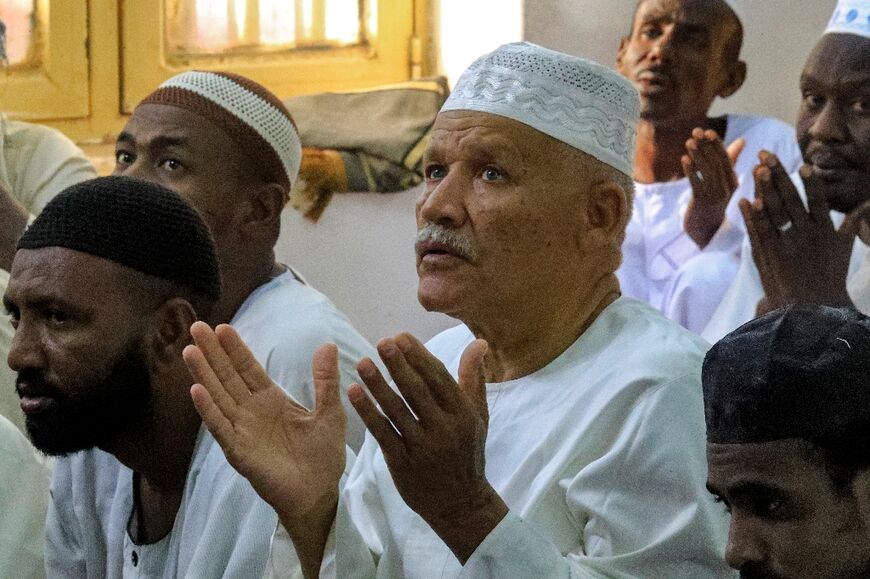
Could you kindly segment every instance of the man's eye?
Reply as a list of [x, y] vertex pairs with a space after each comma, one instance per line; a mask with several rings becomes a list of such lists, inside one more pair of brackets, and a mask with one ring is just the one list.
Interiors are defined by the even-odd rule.
[[503, 178], [503, 174], [496, 168], [489, 167], [483, 170], [482, 176], [485, 181], [497, 181]]
[[44, 315], [46, 319], [50, 322], [54, 324], [62, 324], [68, 320], [68, 317], [62, 310], [52, 308], [45, 310]]
[[646, 26], [641, 29], [640, 33], [641, 37], [648, 39], [655, 39], [659, 37], [662, 33], [660, 28], [655, 26]]
[[182, 167], [181, 163], [175, 159], [166, 159], [160, 162], [161, 168], [171, 171], [176, 171]]
[[117, 164], [131, 164], [134, 159], [133, 155], [125, 151], [116, 151], [115, 155]]
[[820, 95], [812, 93], [804, 93], [803, 98], [804, 105], [809, 109], [817, 109], [824, 104], [824, 98]]
[[444, 178], [447, 173], [446, 168], [440, 165], [431, 165], [426, 167], [425, 172], [425, 178], [433, 180], [439, 180]]
[[856, 100], [852, 104], [852, 110], [857, 113], [864, 114], [870, 113], [870, 99], [861, 98]]
[[723, 498], [720, 496], [714, 496], [713, 501], [718, 504], [722, 504], [726, 512], [730, 514], [731, 512], [731, 507], [729, 503]]

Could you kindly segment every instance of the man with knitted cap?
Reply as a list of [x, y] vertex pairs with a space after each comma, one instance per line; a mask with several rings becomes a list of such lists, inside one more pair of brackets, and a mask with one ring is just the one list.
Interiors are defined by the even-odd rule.
[[791, 303], [815, 303], [835, 306], [852, 305], [870, 315], [870, 236], [866, 227], [870, 197], [870, 115], [866, 115], [870, 89], [870, 0], [839, 0], [827, 28], [806, 61], [798, 86], [803, 97], [797, 117], [797, 132], [805, 166], [789, 175], [788, 165], [774, 154], [763, 153], [760, 164], [754, 169], [756, 200], [740, 202], [749, 235], [743, 245], [740, 269], [702, 335], [712, 343], [760, 313]]
[[713, 346], [704, 360], [703, 381], [707, 430], [710, 492], [732, 513], [726, 559], [745, 578], [834, 579], [870, 577], [870, 341], [870, 318], [853, 309], [810, 305], [792, 305], [775, 311], [740, 327]]
[[[652, 577], [689, 578], [730, 576], [721, 556], [727, 522], [706, 496], [700, 368], [705, 345], [645, 304], [621, 296], [615, 273], [631, 205], [631, 174], [638, 96], [627, 81], [600, 65], [526, 43], [516, 43], [481, 57], [464, 73], [436, 119], [424, 166], [427, 186], [417, 204], [418, 299], [425, 308], [449, 314], [463, 323], [422, 344], [406, 333], [379, 342], [377, 351], [395, 383], [391, 388], [369, 358], [357, 366], [365, 386], [353, 385], [348, 394], [370, 432], [346, 480], [339, 481], [345, 466], [333, 349], [319, 349], [313, 367], [319, 394], [314, 417], [287, 403], [275, 410], [276, 388], [258, 371], [232, 328], [195, 325], [185, 357], [198, 383], [191, 391], [198, 409], [237, 468], [276, 509], [308, 576], [367, 577]], [[273, 548], [274, 571], [280, 576], [286, 548], [280, 532]]]
[[717, 98], [727, 98], [739, 90], [746, 77], [747, 65], [739, 59], [743, 36], [739, 0], [640, 0], [637, 5], [630, 33], [623, 38], [617, 57], [617, 68], [640, 92], [641, 110], [633, 175], [637, 185], [632, 218], [627, 229], [623, 264], [618, 273], [624, 295], [643, 299], [695, 333], [702, 331], [736, 273], [745, 228], [738, 207], [739, 199], [753, 196], [752, 171], [761, 148], [777, 153], [790, 171], [800, 166], [800, 155], [793, 128], [774, 118], [730, 114], [711, 118], [709, 109]]
[[190, 577], [259, 577], [264, 571], [276, 514], [233, 469], [201, 421], [189, 397], [190, 376], [180, 354], [190, 340], [189, 326], [200, 317], [208, 319], [220, 297], [219, 270], [211, 235], [198, 213], [174, 192], [149, 182], [120, 177], [106, 177], [71, 186], [50, 202], [20, 239], [3, 301], [15, 329], [7, 363], [17, 374], [16, 387], [30, 440], [45, 454], [56, 456], [46, 528], [45, 565], [48, 578]]
[[[372, 347], [326, 297], [308, 285], [298, 273], [275, 260], [274, 247], [279, 235], [281, 214], [300, 169], [301, 145], [292, 117], [280, 101], [264, 87], [244, 77], [228, 73], [189, 71], [170, 78], [139, 104], [117, 140], [115, 174], [133, 176], [158, 183], [178, 192], [202, 213], [215, 238], [224, 290], [210, 321], [230, 323], [240, 332], [272, 378], [302, 404], [311, 407], [314, 401], [309, 362], [317, 345], [327, 342], [338, 344], [343, 386], [359, 380], [354, 367], [359, 358], [375, 354]], [[347, 442], [356, 451], [363, 441], [364, 427], [354, 415], [348, 423]], [[345, 408], [352, 409], [344, 396]]]

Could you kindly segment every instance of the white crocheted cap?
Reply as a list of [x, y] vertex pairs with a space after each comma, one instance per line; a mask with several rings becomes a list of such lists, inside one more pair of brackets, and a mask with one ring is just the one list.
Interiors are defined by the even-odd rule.
[[277, 97], [261, 85], [243, 76], [225, 72], [188, 71], [173, 76], [162, 84], [139, 104], [166, 104], [188, 109], [214, 122], [236, 140], [240, 149], [255, 161], [269, 169], [269, 165], [280, 165], [280, 177], [292, 186], [297, 178], [302, 156], [302, 145], [294, 122], [290, 113]]
[[839, 0], [829, 23], [824, 33], [844, 33], [857, 35], [870, 38], [870, 0]]
[[586, 153], [628, 175], [632, 175], [636, 129], [639, 118], [639, 96], [633, 86], [619, 74], [594, 62], [547, 49], [528, 42], [505, 44], [475, 61], [461, 76], [441, 111], [466, 110], [495, 114], [518, 121]]

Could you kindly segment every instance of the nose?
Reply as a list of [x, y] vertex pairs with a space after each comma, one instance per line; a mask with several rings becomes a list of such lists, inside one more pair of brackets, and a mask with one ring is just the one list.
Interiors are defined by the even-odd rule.
[[669, 29], [662, 32], [661, 36], [660, 36], [653, 41], [649, 54], [649, 58], [653, 61], [658, 63], [663, 62], [669, 62], [672, 51], [672, 31]]
[[45, 360], [44, 351], [38, 331], [23, 320], [20, 320], [14, 334], [7, 357], [8, 366], [17, 373], [26, 368], [38, 368], [43, 366]]
[[427, 223], [435, 223], [452, 228], [458, 228], [463, 224], [466, 218], [465, 197], [468, 188], [472, 186], [470, 182], [466, 184], [459, 170], [449, 172], [444, 178], [428, 184], [426, 189], [418, 200], [417, 205], [417, 216], [418, 226]]
[[758, 564], [764, 561], [766, 557], [764, 543], [752, 521], [738, 513], [732, 513], [729, 531], [728, 542], [726, 547], [725, 558], [728, 565], [735, 570], [740, 570], [750, 564]]
[[814, 139], [823, 142], [843, 142], [847, 140], [848, 130], [844, 116], [834, 99], [829, 99], [824, 105], [814, 120], [809, 130], [810, 136]]

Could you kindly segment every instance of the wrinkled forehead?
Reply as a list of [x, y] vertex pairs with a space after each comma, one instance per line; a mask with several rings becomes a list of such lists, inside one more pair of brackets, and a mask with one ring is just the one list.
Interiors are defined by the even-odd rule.
[[561, 158], [574, 153], [586, 156], [578, 150], [526, 124], [500, 115], [475, 111], [461, 110], [452, 110], [439, 113], [433, 126], [432, 138], [426, 152], [426, 159], [439, 158], [451, 155], [499, 156], [529, 163], [539, 158], [548, 159]]

